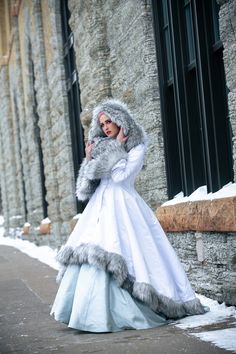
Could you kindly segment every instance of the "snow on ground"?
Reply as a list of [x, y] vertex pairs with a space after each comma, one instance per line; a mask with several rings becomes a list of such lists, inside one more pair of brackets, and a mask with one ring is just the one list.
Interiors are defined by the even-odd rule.
[[[209, 307], [210, 311], [202, 315], [192, 316], [186, 317], [182, 319], [177, 322], [176, 326], [182, 329], [194, 329], [194, 328], [200, 332], [189, 333], [194, 336], [195, 336], [204, 341], [210, 342], [221, 348], [232, 351], [236, 353], [236, 322], [233, 321], [236, 319], [236, 308], [233, 306], [226, 306], [224, 303], [220, 304], [216, 301], [199, 294], [196, 295], [200, 300], [203, 305]], [[229, 325], [233, 328], [227, 328], [218, 330], [202, 331], [200, 327], [225, 322], [230, 319], [233, 320]]]
[[190, 196], [186, 197], [185, 198], [183, 192], [178, 193], [173, 199], [166, 202], [161, 205], [164, 206], [172, 205], [185, 202], [191, 202], [199, 200], [211, 200], [215, 199], [231, 197], [236, 196], [236, 183], [229, 182], [229, 183], [222, 187], [221, 189], [214, 193], [207, 193], [207, 186], [202, 186], [195, 190]]
[[219, 330], [203, 332], [198, 333], [194, 333], [194, 337], [195, 336], [204, 341], [210, 342], [215, 344], [216, 346], [232, 351], [236, 354], [236, 328], [227, 328]]
[[[233, 306], [226, 306], [224, 303], [220, 304], [216, 301], [199, 294], [197, 294], [197, 296], [200, 300], [203, 305], [209, 307], [210, 311], [204, 314], [205, 315], [190, 316], [179, 320], [176, 326], [182, 329], [193, 328], [204, 326], [216, 323], [224, 322], [227, 318], [235, 318], [236, 320], [236, 308]], [[235, 348], [236, 350], [236, 345]]]
[[[190, 334], [199, 338], [199, 339], [213, 343], [217, 346], [236, 353], [236, 327], [216, 330], [205, 331], [201, 332], [201, 327], [208, 325], [225, 322], [230, 319], [236, 320], [236, 309], [234, 306], [228, 307], [224, 304], [220, 304], [216, 301], [198, 294], [197, 295], [204, 306], [209, 306], [210, 311], [203, 315], [193, 316], [189, 316], [180, 320], [175, 323], [176, 326], [184, 330], [199, 329], [199, 332], [190, 333]], [[3, 237], [4, 229], [1, 225], [3, 224], [1, 217], [0, 218], [0, 245], [12, 246], [18, 249], [22, 252], [33, 258], [35, 258], [44, 263], [57, 270], [59, 269], [59, 265], [55, 260], [56, 251], [47, 246], [38, 246], [28, 241], [17, 238]], [[231, 326], [236, 326], [236, 322], [231, 322]]]
[[12, 246], [31, 257], [34, 258], [38, 259], [39, 261], [48, 265], [54, 269], [58, 270], [60, 265], [56, 262], [55, 258], [57, 251], [50, 248], [51, 247], [45, 246], [37, 246], [33, 243], [26, 240], [23, 240], [19, 238], [4, 237], [1, 235], [2, 231], [1, 230], [2, 228], [0, 227], [0, 245]]

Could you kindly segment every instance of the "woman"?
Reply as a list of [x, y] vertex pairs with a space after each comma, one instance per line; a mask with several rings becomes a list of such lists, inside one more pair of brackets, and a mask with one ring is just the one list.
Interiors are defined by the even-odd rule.
[[154, 214], [134, 188], [134, 181], [142, 167], [147, 144], [147, 139], [143, 130], [133, 119], [125, 104], [117, 100], [108, 99], [94, 109], [88, 143], [86, 147], [86, 156], [80, 168], [76, 189], [76, 194], [79, 200], [90, 200], [75, 227], [67, 242], [59, 251], [56, 259], [64, 266], [59, 275], [61, 283], [51, 311], [56, 320], [64, 322], [70, 327], [85, 331], [98, 332], [117, 331], [128, 328], [141, 329], [154, 327], [168, 323], [168, 319], [177, 319], [190, 314], [201, 314], [206, 311], [197, 298], [174, 251]]

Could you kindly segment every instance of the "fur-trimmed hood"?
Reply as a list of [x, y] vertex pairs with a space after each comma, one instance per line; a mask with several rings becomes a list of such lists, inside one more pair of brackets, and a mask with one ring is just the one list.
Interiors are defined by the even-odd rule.
[[[143, 129], [134, 119], [125, 104], [118, 100], [114, 99], [107, 99], [94, 108], [89, 134], [89, 141], [94, 143], [91, 156], [93, 156], [91, 160], [84, 159], [80, 167], [76, 185], [76, 195], [78, 199], [83, 201], [89, 199], [97, 188], [101, 178], [110, 176], [113, 166], [122, 159], [126, 159], [127, 161], [129, 151], [136, 146], [140, 144], [144, 144], [147, 145], [147, 137]], [[125, 143], [121, 143], [115, 138], [107, 137], [100, 127], [99, 120], [99, 115], [102, 111], [105, 114], [118, 126], [123, 128], [124, 133], [128, 138]]]
[[124, 134], [129, 137], [125, 143], [125, 150], [130, 151], [134, 147], [142, 143], [147, 144], [147, 138], [146, 134], [143, 129], [134, 119], [126, 104], [116, 99], [110, 99], [105, 100], [95, 107], [93, 111], [92, 120], [88, 138], [89, 138], [89, 141], [96, 141], [96, 138], [106, 137], [100, 126], [99, 121], [99, 113], [103, 112], [118, 126], [123, 128]]

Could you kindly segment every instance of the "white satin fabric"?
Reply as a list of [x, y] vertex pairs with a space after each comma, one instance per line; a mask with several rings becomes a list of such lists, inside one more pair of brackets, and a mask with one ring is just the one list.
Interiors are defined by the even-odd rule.
[[68, 240], [66, 245], [74, 247], [78, 246], [83, 243], [90, 243], [98, 245], [106, 251], [121, 254], [126, 261], [128, 268], [130, 274], [135, 277], [136, 282], [143, 282], [152, 285], [158, 293], [168, 297], [180, 303], [189, 301], [195, 299], [195, 294], [189, 282], [181, 264], [175, 252], [169, 242], [155, 215], [134, 188], [134, 182], [137, 175], [140, 171], [142, 167], [146, 148], [144, 144], [140, 144], [131, 150], [128, 155], [128, 160], [120, 160], [112, 169], [111, 177], [102, 179], [100, 184], [87, 205]]

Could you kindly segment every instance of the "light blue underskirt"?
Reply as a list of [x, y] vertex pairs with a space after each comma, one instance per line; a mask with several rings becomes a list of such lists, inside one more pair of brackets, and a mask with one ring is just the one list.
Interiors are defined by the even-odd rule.
[[80, 267], [77, 265], [69, 265], [63, 277], [50, 314], [54, 316], [55, 320], [65, 323], [68, 327], [84, 331], [95, 332], [114, 332], [126, 329], [145, 329], [159, 326], [170, 323], [154, 312], [147, 306], [134, 298], [125, 290], [117, 286], [116, 282], [109, 273], [88, 264], [84, 264]]

